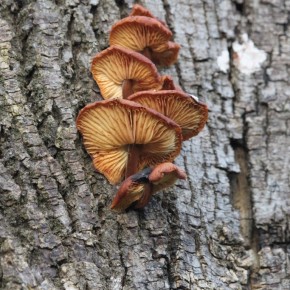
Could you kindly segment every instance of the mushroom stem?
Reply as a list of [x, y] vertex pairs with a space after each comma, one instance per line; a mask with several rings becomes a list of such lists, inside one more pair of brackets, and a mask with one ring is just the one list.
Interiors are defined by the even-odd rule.
[[152, 60], [152, 52], [150, 48], [149, 47], [145, 47], [141, 52], [144, 56], [151, 60]]
[[125, 178], [127, 178], [132, 175], [137, 173], [138, 171], [138, 166], [140, 153], [140, 149], [138, 145], [134, 144], [130, 144], [128, 148], [128, 154], [129, 154], [128, 158], [126, 171]]
[[127, 79], [123, 81], [122, 86], [122, 93], [123, 99], [127, 99], [128, 97], [134, 93], [133, 88], [133, 80], [129, 79]]
[[134, 207], [135, 209], [139, 209], [145, 207], [149, 202], [153, 193], [153, 187], [152, 183], [146, 183], [144, 187], [144, 191], [142, 196], [140, 200], [137, 201]]

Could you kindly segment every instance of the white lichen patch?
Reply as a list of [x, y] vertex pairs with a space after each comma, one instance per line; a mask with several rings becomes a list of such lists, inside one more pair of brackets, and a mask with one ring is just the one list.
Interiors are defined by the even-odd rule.
[[233, 63], [241, 73], [249, 75], [255, 72], [260, 70], [261, 68], [262, 63], [266, 60], [267, 55], [266, 54], [263, 50], [258, 49], [250, 39], [249, 39], [247, 34], [243, 34], [242, 37], [242, 43], [240, 43], [236, 41], [233, 43], [233, 50], [234, 54], [233, 59]]
[[63, 285], [64, 289], [67, 290], [79, 290], [79, 288], [78, 288], [73, 284], [74, 283], [70, 281], [66, 281]]
[[198, 102], [199, 100], [199, 98], [194, 95], [192, 95], [190, 94], [189, 96], [194, 99], [194, 100]]
[[224, 50], [224, 52], [223, 50], [221, 54], [217, 59], [217, 64], [220, 70], [225, 73], [229, 70], [230, 64], [229, 66], [230, 60], [229, 54], [228, 50]]

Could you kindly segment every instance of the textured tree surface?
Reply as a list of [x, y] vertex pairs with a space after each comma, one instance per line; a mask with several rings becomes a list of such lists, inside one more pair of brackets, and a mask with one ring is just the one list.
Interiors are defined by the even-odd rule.
[[[0, 4], [0, 255], [0, 289], [153, 289], [290, 289], [290, 175], [290, 69], [290, 33], [289, 24], [290, 2], [286, 0], [235, 1], [225, 0], [145, 0], [140, 3], [169, 25], [173, 32], [175, 41], [182, 45], [177, 65], [162, 70], [163, 74], [170, 74], [187, 92], [197, 95], [208, 104], [210, 111], [208, 124], [202, 133], [184, 144], [176, 163], [187, 171], [188, 179], [156, 195], [144, 210], [115, 214], [108, 207], [117, 189], [94, 170], [90, 158], [84, 149], [75, 122], [79, 109], [101, 97], [89, 71], [92, 56], [108, 46], [108, 33], [112, 25], [130, 12], [134, 1], [92, 0], [2, 0]], [[267, 58], [258, 71], [250, 75], [244, 74], [234, 65], [235, 54], [232, 45], [243, 33], [247, 33], [256, 46], [267, 53]], [[225, 50], [230, 54], [229, 70], [223, 73], [217, 64], [217, 59]]]

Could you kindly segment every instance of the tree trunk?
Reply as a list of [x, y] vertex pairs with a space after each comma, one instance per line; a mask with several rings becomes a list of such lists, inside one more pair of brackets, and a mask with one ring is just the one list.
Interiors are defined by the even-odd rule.
[[[183, 143], [182, 153], [175, 162], [189, 174], [187, 181], [180, 181], [173, 187], [155, 195], [145, 210], [132, 210], [122, 214], [113, 213], [108, 207], [117, 189], [94, 170], [75, 125], [76, 116], [81, 108], [100, 97], [90, 73], [90, 61], [95, 54], [108, 46], [108, 34], [111, 26], [119, 19], [129, 14], [133, 4], [132, 0], [2, 0], [0, 6], [0, 213], [1, 289], [182, 289], [290, 289], [290, 236], [290, 153], [290, 70], [290, 35], [289, 24], [290, 2], [286, 0], [234, 0], [162, 0], [145, 0], [140, 3], [168, 24], [181, 48], [178, 63], [161, 71], [172, 76], [185, 91], [198, 96], [207, 103], [210, 110], [208, 125], [200, 135]], [[234, 46], [245, 32], [256, 47], [266, 52], [267, 59], [253, 73], [244, 73], [239, 65], [240, 58]], [[230, 56], [229, 68], [222, 69], [217, 60], [223, 53]]]

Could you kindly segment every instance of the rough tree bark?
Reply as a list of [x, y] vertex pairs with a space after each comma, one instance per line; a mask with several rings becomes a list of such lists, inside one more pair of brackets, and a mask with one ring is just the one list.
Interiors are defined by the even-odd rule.
[[[112, 24], [129, 13], [134, 1], [128, 0], [3, 0], [0, 4], [0, 201], [1, 289], [218, 289], [290, 289], [290, 241], [290, 199], [290, 111], [290, 33], [289, 26], [290, 0], [231, 1], [227, 0], [145, 0], [139, 2], [168, 23], [174, 34], [175, 41], [182, 44], [178, 64], [162, 71], [173, 76], [183, 89], [199, 96], [206, 101], [211, 111], [207, 127], [198, 137], [184, 143], [182, 151], [176, 162], [187, 171], [188, 180], [156, 195], [144, 210], [117, 214], [111, 212], [108, 208], [116, 189], [94, 170], [75, 127], [75, 120], [79, 110], [99, 96], [89, 71], [90, 61], [95, 54], [108, 46], [108, 33]], [[231, 46], [243, 33], [247, 33], [256, 46], [268, 54], [260, 70], [250, 75], [242, 74], [234, 64], [235, 55]], [[225, 51], [229, 51], [231, 61], [228, 72], [222, 72], [217, 65], [217, 59]]]

